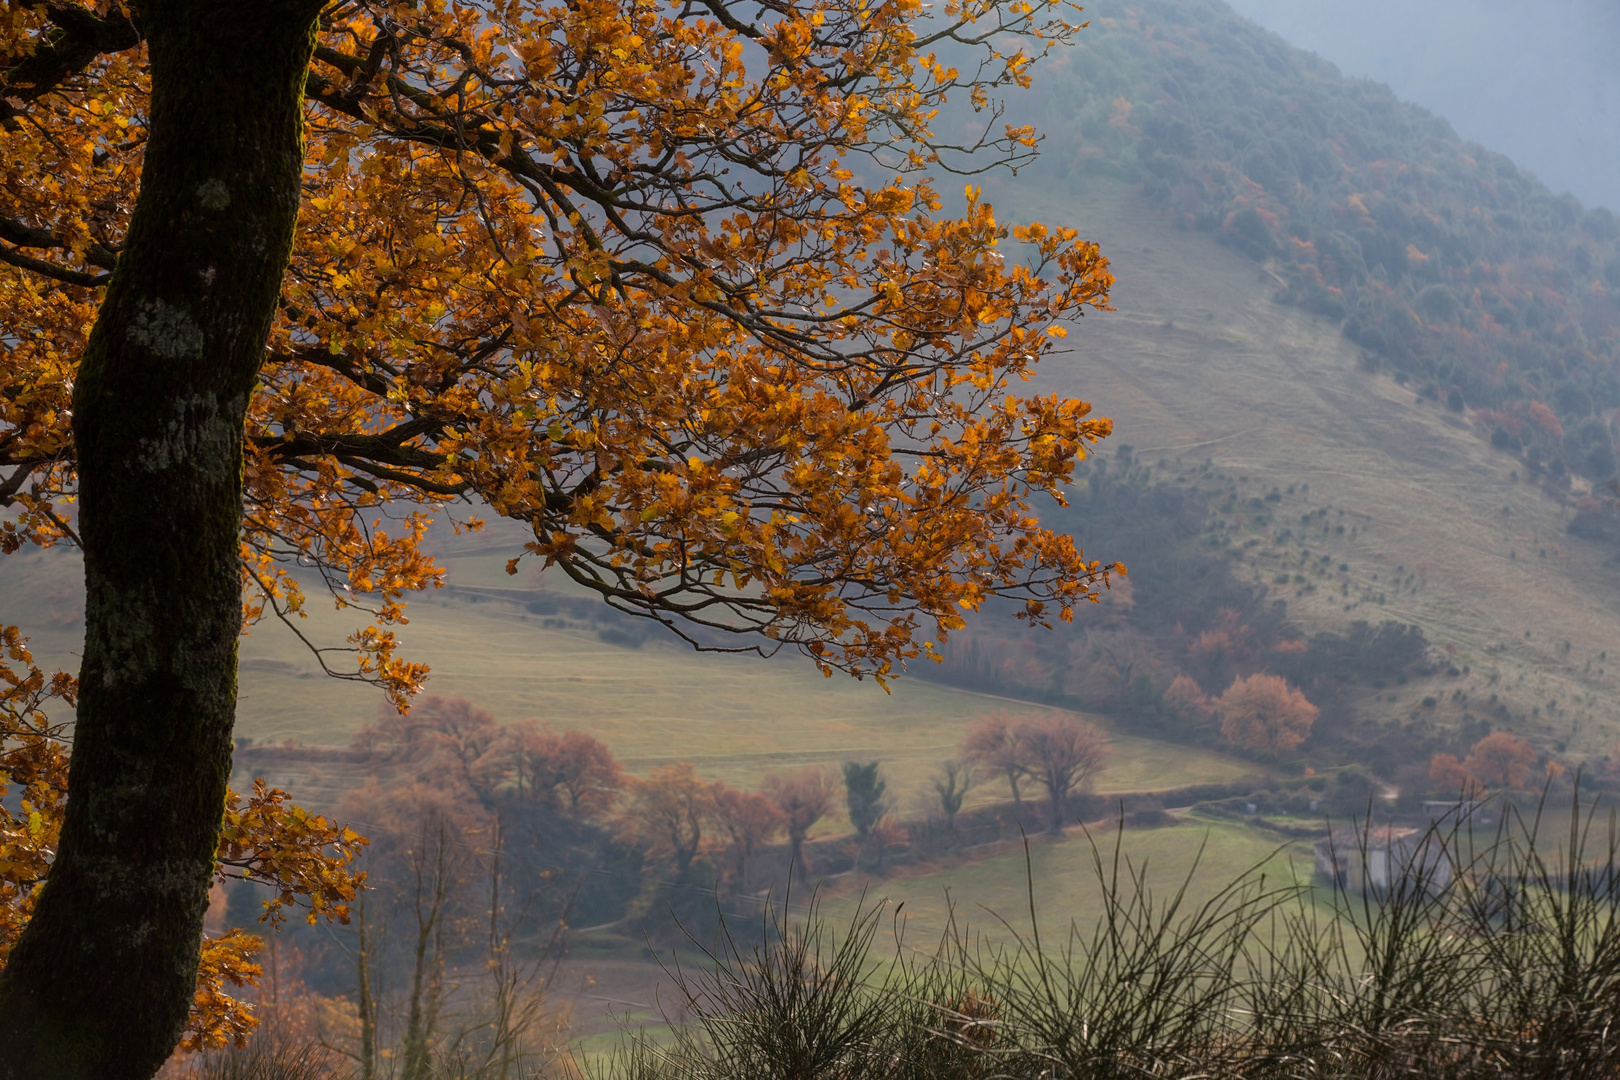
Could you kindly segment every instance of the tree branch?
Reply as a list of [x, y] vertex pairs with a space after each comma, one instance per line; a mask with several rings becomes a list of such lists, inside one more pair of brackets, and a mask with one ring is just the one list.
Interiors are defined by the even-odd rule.
[[[68, 248], [69, 244], [48, 231], [31, 227], [0, 215], [0, 239], [18, 247], [55, 249]], [[86, 250], [84, 259], [91, 264], [110, 271], [116, 266], [118, 251], [99, 243], [93, 243]]]
[[429, 419], [413, 418], [377, 435], [294, 433], [291, 438], [280, 436], [255, 436], [249, 441], [279, 458], [305, 457], [309, 455], [360, 458], [404, 468], [435, 469], [443, 467], [449, 459], [444, 455], [406, 445], [410, 440], [435, 433], [441, 425]]
[[58, 30], [48, 34], [32, 53], [17, 59], [0, 73], [0, 121], [8, 120], [20, 114], [22, 106], [51, 92], [67, 79], [80, 72], [100, 55], [135, 48], [144, 37], [139, 24], [130, 17], [101, 18], [87, 8], [70, 3], [46, 5], [46, 14]]
[[111, 273], [91, 274], [62, 267], [49, 262], [24, 255], [9, 247], [0, 246], [0, 261], [50, 278], [68, 284], [91, 288], [105, 285], [110, 279]]

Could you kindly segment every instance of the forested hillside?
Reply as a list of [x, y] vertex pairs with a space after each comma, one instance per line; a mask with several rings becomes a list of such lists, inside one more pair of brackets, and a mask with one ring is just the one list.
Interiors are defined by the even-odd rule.
[[1384, 86], [1345, 78], [1331, 65], [1240, 19], [1221, 0], [1146, 0], [1087, 7], [1092, 26], [1036, 80], [1036, 108], [1020, 108], [1046, 135], [1041, 175], [1079, 195], [1103, 176], [1132, 181], [1182, 229], [1212, 233], [1268, 268], [1286, 301], [1336, 321], [1367, 361], [1455, 411], [1470, 413], [1495, 445], [1524, 455], [1530, 470], [1558, 484], [1609, 480], [1616, 467], [1612, 422], [1620, 401], [1620, 226], [1614, 214], [1553, 193], [1506, 158], [1460, 139], [1445, 121], [1398, 99]]

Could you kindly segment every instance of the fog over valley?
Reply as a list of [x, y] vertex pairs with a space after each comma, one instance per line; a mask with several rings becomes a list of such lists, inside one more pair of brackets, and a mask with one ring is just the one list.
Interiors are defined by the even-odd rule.
[[1461, 135], [1509, 156], [1557, 191], [1571, 191], [1586, 204], [1620, 208], [1620, 69], [1613, 61], [1620, 48], [1620, 8], [1603, 0], [1545, 0], [1532, 4], [1499, 0], [1429, 0], [1417, 4], [1388, 0], [1349, 5], [1320, 0], [1237, 0], [1231, 5], [1241, 15], [1336, 64], [1346, 75], [1386, 83], [1400, 96], [1428, 108], [1451, 123]]

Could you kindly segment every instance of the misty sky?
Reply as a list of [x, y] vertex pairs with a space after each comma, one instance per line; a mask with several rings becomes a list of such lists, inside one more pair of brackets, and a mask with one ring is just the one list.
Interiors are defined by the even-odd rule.
[[1620, 212], [1620, 0], [1287, 0], [1227, 0], [1240, 14], [1336, 64], [1344, 74], [1387, 83], [1396, 93], [1446, 118], [1461, 135], [1505, 154], [1558, 192], [1571, 191], [1588, 205], [1603, 205]]

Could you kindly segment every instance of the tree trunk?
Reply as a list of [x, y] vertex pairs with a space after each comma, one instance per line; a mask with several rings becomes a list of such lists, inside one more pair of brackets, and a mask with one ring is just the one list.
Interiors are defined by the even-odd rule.
[[359, 947], [357, 953], [357, 999], [360, 1024], [360, 1080], [375, 1080], [377, 1058], [376, 1033], [376, 1008], [372, 992], [371, 955], [373, 940], [369, 927], [366, 896], [363, 890], [359, 896], [357, 928]]
[[294, 237], [302, 167], [302, 95], [319, 4], [309, 0], [204, 3], [200, 0], [140, 0], [137, 15], [148, 42], [152, 83], [149, 141], [129, 232], [76, 378], [73, 416], [86, 579], [86, 634], [67, 810], [59, 850], [35, 912], [0, 979], [0, 1078], [149, 1078], [175, 1046], [192, 1004], [202, 927], [229, 772], [241, 603], [239, 538], [244, 420]]
[[790, 857], [789, 872], [790, 876], [797, 872], [801, 883], [808, 879], [808, 868], [803, 855], [803, 846], [808, 830], [800, 830], [790, 829]]

